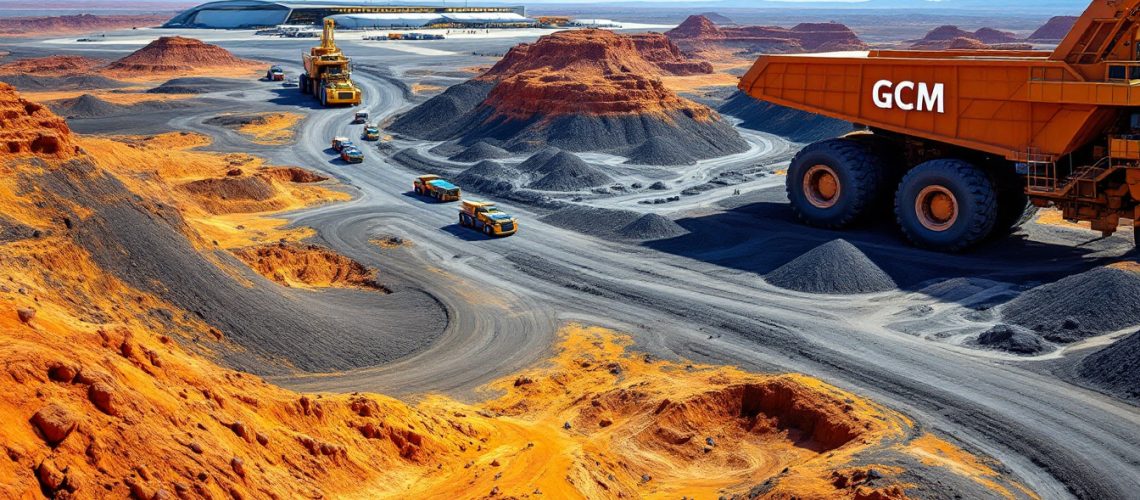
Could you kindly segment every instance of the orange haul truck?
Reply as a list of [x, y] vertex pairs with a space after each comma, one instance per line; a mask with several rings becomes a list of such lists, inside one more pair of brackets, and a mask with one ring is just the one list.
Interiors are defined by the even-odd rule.
[[858, 220], [884, 199], [893, 198], [895, 218], [903, 232], [915, 245], [942, 251], [960, 251], [992, 235], [1009, 234], [1038, 207], [1055, 206], [1068, 221], [1088, 221], [1107, 236], [1116, 230], [1121, 219], [1140, 219], [1140, 0], [1094, 0], [1054, 51], [1010, 51], [988, 50], [913, 51], [878, 50], [842, 53], [762, 56], [742, 79], [738, 87], [751, 97], [852, 122], [865, 130], [808, 145], [793, 160], [788, 170], [787, 190], [793, 208], [801, 220], [813, 225], [838, 228]]

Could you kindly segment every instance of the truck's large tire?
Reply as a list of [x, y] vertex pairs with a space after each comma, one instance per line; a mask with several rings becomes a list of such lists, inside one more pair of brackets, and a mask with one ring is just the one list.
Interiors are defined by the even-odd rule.
[[303, 74], [299, 76], [298, 86], [302, 94], [310, 94], [309, 80], [307, 74]]
[[925, 162], [910, 170], [900, 183], [895, 199], [895, 212], [897, 221], [903, 232], [911, 242], [920, 247], [943, 252], [957, 252], [972, 246], [988, 236], [993, 229], [997, 218], [997, 194], [992, 181], [986, 173], [969, 162], [955, 159], [939, 159]]
[[793, 212], [802, 221], [814, 226], [830, 228], [846, 227], [855, 221], [871, 207], [882, 193], [882, 161], [870, 145], [853, 139], [838, 138], [816, 142], [802, 149], [793, 159], [787, 173], [786, 188]]

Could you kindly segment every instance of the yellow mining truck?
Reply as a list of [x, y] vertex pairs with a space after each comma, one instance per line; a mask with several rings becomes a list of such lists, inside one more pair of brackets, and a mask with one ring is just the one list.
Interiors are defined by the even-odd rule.
[[310, 53], [302, 55], [304, 71], [299, 78], [299, 88], [302, 93], [315, 95], [324, 106], [346, 105], [357, 106], [362, 102], [362, 90], [352, 82], [350, 61], [336, 45], [334, 40], [335, 20], [326, 18], [320, 45], [310, 49]]
[[468, 227], [480, 230], [488, 236], [505, 236], [514, 234], [518, 228], [518, 223], [517, 219], [500, 210], [493, 203], [466, 200], [462, 200], [460, 205], [459, 216], [459, 224], [464, 227]]

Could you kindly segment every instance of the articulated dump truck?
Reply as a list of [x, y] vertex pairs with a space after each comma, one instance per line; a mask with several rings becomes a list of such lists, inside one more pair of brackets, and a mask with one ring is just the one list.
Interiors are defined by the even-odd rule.
[[903, 232], [915, 245], [941, 251], [961, 251], [992, 235], [1007, 235], [1041, 207], [1057, 207], [1069, 221], [1089, 221], [1093, 229], [1110, 236], [1124, 219], [1132, 220], [1135, 229], [1140, 213], [1140, 23], [1140, 0], [1094, 0], [1054, 51], [888, 51], [762, 56], [741, 80], [740, 90], [758, 99], [851, 122], [861, 129], [844, 137], [816, 142], [799, 152], [788, 169], [787, 190], [793, 209], [804, 223], [837, 229], [871, 214], [893, 196], [895, 219]]
[[362, 98], [362, 92], [351, 79], [351, 67], [349, 58], [336, 46], [334, 38], [335, 24], [334, 19], [325, 19], [320, 46], [310, 48], [310, 54], [302, 54], [304, 73], [299, 76], [299, 88], [302, 93], [311, 94], [318, 98], [323, 106], [348, 105], [353, 106], [360, 105]]

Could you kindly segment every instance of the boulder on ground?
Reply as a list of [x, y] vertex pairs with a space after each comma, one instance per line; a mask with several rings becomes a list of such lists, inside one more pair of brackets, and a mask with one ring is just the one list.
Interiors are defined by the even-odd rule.
[[33, 415], [31, 422], [48, 444], [56, 446], [69, 436], [78, 425], [77, 417], [65, 407], [56, 403], [49, 403]]

